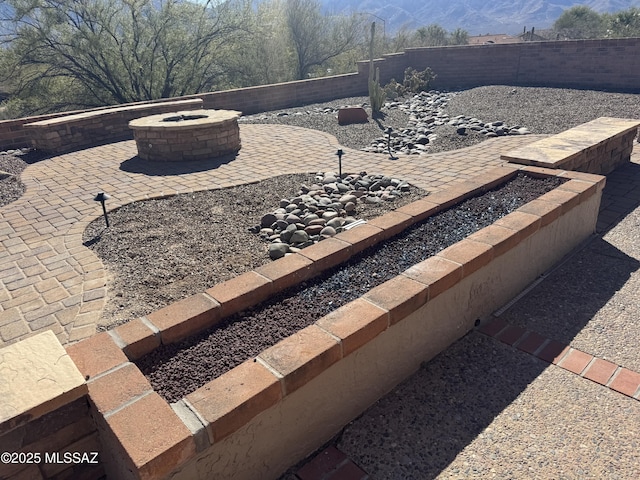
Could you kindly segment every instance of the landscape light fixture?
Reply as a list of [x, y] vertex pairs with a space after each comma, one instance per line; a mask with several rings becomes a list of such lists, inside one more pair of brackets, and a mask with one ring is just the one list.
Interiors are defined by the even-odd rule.
[[391, 160], [397, 160], [398, 158], [399, 157], [395, 157], [392, 153], [391, 146], [391, 135], [393, 131], [392, 127], [387, 127], [385, 131], [387, 135], [387, 142], [389, 158]]
[[107, 213], [105, 204], [106, 200], [110, 199], [111, 197], [107, 194], [103, 192], [100, 192], [95, 196], [94, 201], [97, 201], [101, 203], [105, 220], [107, 229], [110, 226]]
[[341, 180], [342, 176], [342, 157], [344, 153], [342, 149], [338, 149], [336, 153], [337, 157], [338, 155], [339, 163], [339, 177]]

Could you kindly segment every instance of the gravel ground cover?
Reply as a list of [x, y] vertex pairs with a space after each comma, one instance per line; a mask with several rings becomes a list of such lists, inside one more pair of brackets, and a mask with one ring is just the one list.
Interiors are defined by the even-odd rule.
[[[271, 261], [268, 254], [269, 242], [248, 230], [260, 222], [261, 216], [277, 207], [281, 199], [294, 197], [302, 184], [314, 184], [316, 174], [295, 174], [275, 177], [261, 182], [223, 189], [174, 196], [166, 199], [144, 201], [130, 204], [110, 213], [110, 229], [105, 229], [103, 218], [92, 222], [84, 232], [84, 241], [106, 264], [109, 274], [109, 299], [99, 324], [99, 330], [111, 328], [153, 311]], [[370, 219], [423, 197], [427, 192], [412, 186], [410, 191], [392, 203], [364, 204], [358, 203], [356, 218]]]
[[13, 153], [0, 153], [0, 154], [0, 207], [8, 204], [20, 198], [25, 190], [25, 186], [20, 180], [20, 175], [28, 165], [20, 156]]
[[[527, 128], [531, 134], [555, 134], [602, 116], [636, 119], [640, 118], [640, 95], [600, 91], [536, 87], [484, 86], [453, 93], [444, 110], [450, 119], [460, 115], [471, 116], [486, 122], [500, 121], [510, 125], [519, 125]], [[383, 108], [383, 119], [365, 124], [351, 125], [346, 128], [338, 125], [335, 119], [337, 108], [348, 105], [360, 106], [368, 104], [368, 97], [351, 97], [320, 104], [314, 104], [284, 111], [266, 112], [242, 118], [240, 122], [253, 123], [273, 123], [313, 128], [334, 135], [342, 145], [356, 149], [366, 147], [373, 138], [379, 137], [388, 125], [397, 131], [405, 128], [411, 116], [399, 108]], [[446, 124], [435, 130], [437, 139], [429, 144], [428, 153], [453, 150], [473, 145], [486, 140], [484, 136], [470, 132], [466, 135], [459, 135], [455, 126]]]
[[277, 295], [260, 305], [230, 317], [211, 330], [177, 343], [160, 347], [136, 362], [158, 393], [170, 403], [178, 400], [206, 383], [329, 313], [353, 300], [412, 266], [470, 235], [562, 183], [558, 178], [536, 179], [520, 175], [513, 180], [491, 192], [468, 200], [455, 207], [434, 216], [402, 233], [393, 239], [373, 247], [353, 257], [347, 262], [311, 280]]

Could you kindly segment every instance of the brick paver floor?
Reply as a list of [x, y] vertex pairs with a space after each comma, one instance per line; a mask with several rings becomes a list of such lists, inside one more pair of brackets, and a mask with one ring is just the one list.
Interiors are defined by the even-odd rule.
[[99, 191], [107, 192], [111, 197], [107, 204], [109, 210], [140, 199], [226, 187], [288, 173], [337, 170], [336, 149], [344, 148], [343, 169], [347, 171], [365, 171], [398, 176], [432, 192], [477, 174], [486, 168], [504, 163], [498, 158], [501, 152], [537, 140], [537, 136], [503, 137], [458, 151], [422, 156], [403, 156], [391, 161], [386, 155], [371, 154], [341, 147], [332, 135], [296, 127], [269, 125], [242, 125], [241, 130], [242, 148], [237, 156], [220, 161], [175, 164], [146, 162], [136, 158], [135, 141], [125, 141], [52, 157], [28, 166], [21, 176], [28, 189], [20, 199], [0, 209], [0, 346], [48, 329], [52, 329], [63, 345], [92, 335], [105, 304], [107, 291], [106, 276], [102, 262], [82, 244], [82, 234], [88, 223], [102, 214], [100, 204], [92, 200]]

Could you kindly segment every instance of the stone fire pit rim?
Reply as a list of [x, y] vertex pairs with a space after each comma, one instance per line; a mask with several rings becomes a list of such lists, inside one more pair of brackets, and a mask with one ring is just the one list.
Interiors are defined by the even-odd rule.
[[[201, 128], [209, 126], [213, 124], [220, 125], [235, 121], [242, 115], [242, 112], [233, 110], [205, 109], [199, 109], [197, 110], [191, 110], [174, 112], [159, 114], [138, 118], [130, 121], [129, 126], [131, 129], [152, 131], [183, 130]], [[203, 118], [187, 119], [180, 121], [165, 121], [166, 118], [182, 116], [203, 116], [207, 116]]]

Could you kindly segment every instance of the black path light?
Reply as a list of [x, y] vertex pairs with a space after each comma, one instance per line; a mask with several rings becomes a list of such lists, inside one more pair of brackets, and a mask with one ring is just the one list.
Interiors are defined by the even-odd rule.
[[106, 224], [106, 227], [109, 228], [109, 222], [105, 204], [106, 200], [110, 199], [111, 197], [107, 194], [103, 192], [99, 192], [94, 199], [94, 201], [98, 201], [101, 203], [105, 220]]
[[392, 127], [386, 127], [388, 128], [384, 131], [387, 135], [387, 142], [389, 158], [391, 160], [397, 160], [398, 158], [399, 157], [395, 157], [392, 153], [391, 146], [391, 135], [393, 131]]
[[342, 149], [338, 149], [336, 153], [337, 157], [338, 155], [339, 163], [339, 178], [342, 178], [342, 157], [344, 153]]

